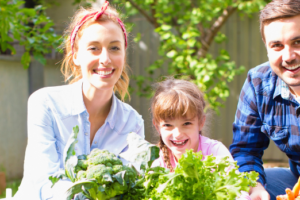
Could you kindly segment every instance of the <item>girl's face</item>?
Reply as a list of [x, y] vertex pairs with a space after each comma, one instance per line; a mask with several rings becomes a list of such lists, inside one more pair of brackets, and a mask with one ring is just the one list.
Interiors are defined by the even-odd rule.
[[180, 158], [183, 153], [185, 153], [188, 148], [188, 150], [192, 149], [195, 152], [197, 152], [199, 143], [199, 131], [201, 131], [204, 125], [205, 117], [200, 121], [197, 116], [193, 118], [189, 118], [188, 116], [185, 118], [179, 118], [163, 120], [156, 124], [153, 122], [157, 130], [160, 134], [163, 141], [166, 146], [170, 149], [177, 160]]
[[125, 63], [125, 46], [124, 35], [121, 29], [118, 25], [111, 21], [106, 21], [104, 22], [97, 22], [89, 26], [84, 29], [83, 33], [78, 42], [78, 51], [73, 55], [73, 60], [76, 65], [80, 66], [84, 83], [88, 83], [92, 87], [99, 89], [112, 89], [120, 77]]

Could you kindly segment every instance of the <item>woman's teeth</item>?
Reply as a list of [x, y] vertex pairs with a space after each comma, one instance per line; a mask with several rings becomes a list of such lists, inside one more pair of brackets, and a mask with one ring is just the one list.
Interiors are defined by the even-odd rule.
[[300, 64], [292, 66], [285, 66], [283, 67], [289, 70], [294, 70], [300, 67]]
[[93, 71], [99, 75], [108, 75], [112, 73], [113, 71], [114, 70], [108, 71], [99, 71], [95, 70]]

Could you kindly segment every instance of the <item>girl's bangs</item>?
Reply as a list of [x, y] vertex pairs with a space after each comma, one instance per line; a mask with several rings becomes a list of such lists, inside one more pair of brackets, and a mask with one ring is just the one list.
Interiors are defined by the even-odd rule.
[[168, 93], [170, 94], [159, 95], [157, 96], [155, 106], [153, 109], [153, 116], [155, 121], [157, 122], [161, 120], [173, 119], [181, 117], [186, 118], [186, 117], [190, 118], [194, 118], [197, 114], [197, 111], [195, 103], [187, 96], [177, 93], [173, 94]]

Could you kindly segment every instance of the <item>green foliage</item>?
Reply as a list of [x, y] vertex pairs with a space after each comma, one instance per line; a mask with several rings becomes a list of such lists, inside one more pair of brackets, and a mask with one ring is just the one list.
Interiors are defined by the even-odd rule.
[[[194, 81], [205, 94], [206, 99], [214, 110], [218, 111], [218, 107], [220, 107], [229, 95], [228, 83], [233, 80], [234, 76], [243, 72], [245, 67], [238, 67], [230, 60], [230, 56], [224, 49], [220, 49], [219, 55], [215, 58], [207, 52], [214, 41], [220, 44], [226, 40], [226, 36], [219, 31], [230, 15], [238, 10], [242, 13], [249, 15], [262, 9], [269, 0], [209, 0], [205, 1], [195, 0], [188, 1], [184, 0], [178, 0], [174, 1], [170, 0], [114, 0], [113, 3], [124, 10], [124, 14], [128, 17], [139, 13], [145, 16], [148, 21], [154, 26], [155, 30], [160, 36], [160, 44], [158, 52], [161, 57], [145, 70], [149, 73], [149, 76], [144, 77], [140, 75], [134, 76], [138, 87], [137, 95], [151, 97], [151, 89], [150, 85], [155, 81], [153, 78], [154, 71], [166, 66], [164, 63], [168, 64], [168, 75], [174, 75], [179, 78]], [[133, 41], [138, 41], [142, 39], [143, 34], [138, 33]]]
[[258, 177], [258, 173], [254, 172], [247, 173], [247, 172], [240, 173], [235, 162], [228, 160], [228, 157], [221, 158], [217, 158], [211, 155], [207, 156], [202, 160], [203, 156], [201, 152], [195, 153], [188, 149], [187, 151], [179, 160], [178, 164], [175, 169], [174, 173], [170, 173], [166, 170], [160, 167], [149, 169], [147, 174], [145, 176], [145, 180], [144, 185], [146, 189], [145, 192], [145, 199], [159, 200], [170, 199], [178, 199], [176, 200], [189, 199], [216, 200], [230, 200], [234, 199], [239, 195], [241, 191], [248, 191], [250, 186], [255, 186]]
[[[19, 180], [12, 180], [7, 182], [6, 188], [8, 188], [12, 189], [12, 196], [14, 196], [18, 190], [19, 187], [21, 183], [21, 179], [17, 179]], [[0, 199], [5, 198], [6, 198], [6, 190], [4, 190], [4, 192], [0, 195]]]
[[24, 47], [25, 51], [21, 58], [21, 63], [23, 64], [24, 68], [28, 68], [32, 58], [30, 57], [33, 56], [37, 60], [44, 65], [46, 64], [45, 54], [52, 52], [53, 49], [56, 49], [60, 43], [60, 36], [56, 34], [53, 28], [54, 24], [50, 18], [46, 16], [45, 10], [46, 8], [41, 5], [37, 6], [34, 8], [23, 8], [25, 1], [17, 0], [0, 0], [0, 24], [1, 28], [0, 33], [0, 39], [1, 51], [4, 52], [8, 49], [15, 55], [16, 51], [11, 43], [17, 43]]

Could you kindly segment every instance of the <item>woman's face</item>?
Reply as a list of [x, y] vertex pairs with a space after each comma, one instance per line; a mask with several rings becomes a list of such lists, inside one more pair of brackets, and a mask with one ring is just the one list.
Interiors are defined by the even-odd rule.
[[81, 67], [82, 76], [84, 81], [84, 83], [88, 83], [90, 87], [103, 90], [109, 89], [113, 90], [114, 86], [120, 77], [125, 63], [125, 46], [124, 35], [121, 29], [118, 25], [111, 21], [106, 21], [104, 22], [97, 22], [85, 28], [78, 42], [78, 51], [73, 55], [73, 60], [76, 65]]
[[163, 141], [166, 146], [170, 149], [178, 161], [182, 154], [191, 149], [195, 152], [197, 152], [199, 143], [199, 132], [203, 127], [205, 119], [199, 120], [198, 117], [189, 117], [189, 114], [187, 117], [183, 117], [172, 119], [162, 120], [157, 124], [153, 123], [160, 134]]

